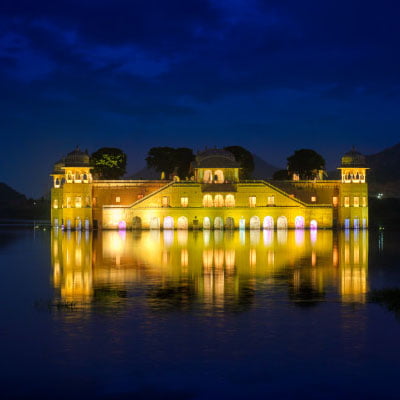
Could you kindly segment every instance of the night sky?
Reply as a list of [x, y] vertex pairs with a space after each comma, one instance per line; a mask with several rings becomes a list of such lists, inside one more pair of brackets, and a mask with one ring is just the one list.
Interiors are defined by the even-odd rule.
[[190, 147], [196, 150], [215, 146], [242, 145], [274, 165], [284, 166], [286, 158], [297, 148], [314, 148], [326, 158], [329, 168], [336, 167], [341, 154], [354, 145], [365, 154], [374, 153], [399, 142], [400, 115], [399, 110], [400, 86], [399, 17], [397, 1], [245, 0], [202, 1], [198, 0], [114, 0], [110, 1], [66, 0], [37, 1], [2, 0], [0, 7], [0, 83], [1, 87], [0, 128], [1, 135], [0, 180], [29, 196], [41, 196], [49, 187], [48, 175], [54, 162], [77, 145], [92, 152], [102, 146], [121, 147], [128, 155], [128, 171], [132, 173], [145, 165], [144, 159], [149, 148], [162, 145]]

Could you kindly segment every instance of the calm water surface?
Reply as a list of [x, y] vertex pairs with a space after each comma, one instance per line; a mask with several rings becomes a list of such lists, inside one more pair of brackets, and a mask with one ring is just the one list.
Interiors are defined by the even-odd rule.
[[250, 232], [105, 232], [94, 234], [75, 232], [57, 232], [2, 230], [0, 234], [0, 313], [1, 387], [3, 398], [95, 399], [224, 399], [261, 398], [354, 399], [399, 398], [400, 323], [395, 314], [378, 305], [366, 302], [368, 290], [389, 287], [400, 287], [400, 233], [310, 231]]

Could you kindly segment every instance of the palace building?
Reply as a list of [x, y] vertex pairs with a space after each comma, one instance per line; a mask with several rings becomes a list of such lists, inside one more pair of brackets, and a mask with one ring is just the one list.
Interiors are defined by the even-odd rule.
[[77, 148], [55, 164], [52, 175], [53, 185], [51, 192], [51, 220], [53, 226], [68, 229], [204, 229], [285, 229], [320, 228], [331, 229], [368, 228], [368, 192], [365, 157], [353, 149], [341, 158], [341, 180], [318, 179], [304, 181], [293, 175], [293, 180], [240, 180], [240, 166], [230, 152], [218, 149], [206, 150], [198, 154], [192, 165], [192, 176], [190, 180], [93, 180], [89, 155]]

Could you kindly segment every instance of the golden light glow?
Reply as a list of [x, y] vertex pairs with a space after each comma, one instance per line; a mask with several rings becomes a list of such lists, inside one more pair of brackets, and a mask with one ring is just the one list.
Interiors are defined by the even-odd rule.
[[[269, 240], [253, 240], [250, 236], [261, 232], [220, 232], [152, 231], [139, 233], [120, 231], [103, 231], [93, 239], [92, 233], [68, 232], [53, 233], [51, 251], [54, 284], [63, 299], [89, 305], [95, 289], [109, 284], [128, 285], [151, 281], [153, 285], [173, 284], [181, 281], [184, 275], [186, 284], [193, 285], [190, 290], [201, 300], [219, 307], [238, 298], [242, 282], [247, 282], [250, 274], [254, 285], [259, 280], [264, 284], [289, 285], [292, 281], [296, 290], [301, 290], [301, 285], [305, 284], [320, 292], [336, 286], [344, 301], [365, 301], [365, 294], [368, 288], [367, 273], [368, 236], [366, 232], [354, 232], [335, 234], [329, 231], [320, 231], [315, 243], [311, 244], [311, 236], [298, 233], [303, 231], [276, 231], [266, 230], [265, 234]], [[180, 237], [181, 232], [185, 234], [185, 238]]]

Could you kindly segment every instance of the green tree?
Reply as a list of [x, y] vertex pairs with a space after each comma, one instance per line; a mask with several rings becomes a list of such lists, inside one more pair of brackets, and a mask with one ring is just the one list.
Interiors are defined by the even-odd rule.
[[159, 172], [164, 172], [167, 178], [174, 172], [182, 179], [186, 178], [189, 174], [190, 164], [194, 159], [194, 157], [192, 149], [186, 148], [177, 148], [177, 149], [169, 147], [154, 147], [150, 149], [146, 158], [147, 166], [154, 169]]
[[240, 146], [228, 146], [223, 149], [232, 153], [235, 157], [236, 161], [240, 164], [241, 168], [240, 173], [240, 179], [250, 179], [254, 170], [254, 160], [252, 155], [249, 151], [244, 148]]
[[189, 176], [189, 172], [191, 163], [195, 158], [194, 153], [193, 155], [193, 150], [188, 148], [177, 148], [175, 151], [175, 167], [177, 168], [177, 172], [178, 176], [182, 179], [184, 179]]
[[313, 179], [319, 176], [319, 171], [325, 170], [325, 161], [323, 157], [319, 154], [313, 150], [309, 149], [301, 149], [295, 151], [293, 155], [287, 158], [288, 162], [288, 169], [290, 176], [295, 173], [299, 175], [300, 179]]
[[126, 172], [127, 155], [121, 150], [117, 148], [105, 148], [107, 147], [99, 149], [91, 155], [91, 161], [93, 168], [94, 173], [98, 176], [99, 179], [120, 179]]

